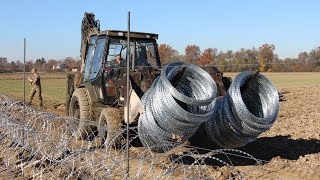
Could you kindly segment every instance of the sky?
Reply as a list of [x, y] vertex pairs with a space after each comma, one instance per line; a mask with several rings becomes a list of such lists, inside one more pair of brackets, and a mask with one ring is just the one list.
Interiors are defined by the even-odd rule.
[[236, 51], [242, 48], [259, 48], [263, 43], [275, 44], [275, 52], [280, 58], [291, 57], [297, 57], [298, 53], [314, 49], [320, 45], [320, 0], [314, 0], [219, 0], [187, 0], [163, 0], [159, 1], [143, 0], [89, 0], [56, 0], [52, 1], [34, 0], [0, 0], [0, 57], [6, 57], [10, 60], [23, 60], [23, 38], [27, 39], [27, 59], [36, 59], [42, 57], [46, 59], [63, 59], [67, 57], [80, 57], [80, 29], [84, 12], [93, 12], [100, 21], [102, 30], [110, 29], [121, 30], [127, 30], [127, 12], [131, 12], [131, 31], [137, 31], [155, 33], [159, 34], [158, 44], [165, 43], [177, 50], [180, 54], [184, 54], [184, 49], [187, 45], [194, 44], [199, 46], [201, 51], [207, 48], [216, 48], [220, 51], [232, 50]]

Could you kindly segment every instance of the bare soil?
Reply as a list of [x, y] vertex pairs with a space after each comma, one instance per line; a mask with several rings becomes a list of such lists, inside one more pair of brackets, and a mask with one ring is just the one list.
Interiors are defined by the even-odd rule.
[[267, 161], [262, 165], [254, 166], [247, 164], [235, 167], [244, 174], [245, 179], [320, 179], [320, 96], [320, 85], [315, 86], [313, 86], [294, 88], [288, 88], [280, 90], [283, 92], [287, 92], [285, 95], [285, 101], [280, 103], [280, 110], [278, 118], [270, 130], [263, 133], [259, 139], [245, 147], [240, 149], [252, 155], [256, 158]]

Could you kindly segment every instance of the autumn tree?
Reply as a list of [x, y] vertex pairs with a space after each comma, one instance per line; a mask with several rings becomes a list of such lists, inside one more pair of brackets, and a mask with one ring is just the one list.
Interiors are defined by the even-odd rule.
[[199, 60], [200, 65], [214, 64], [214, 61], [216, 57], [217, 53], [217, 49], [209, 48], [207, 49], [205, 49], [203, 53], [200, 56], [200, 62]]
[[71, 57], [68, 57], [64, 59], [63, 62], [65, 63], [69, 70], [71, 70], [71, 69], [80, 67], [80, 62], [75, 59]]
[[10, 64], [10, 71], [12, 72], [16, 72], [17, 70], [17, 66], [15, 62], [13, 60]]
[[39, 69], [37, 70], [40, 71], [44, 70], [44, 69], [46, 62], [44, 58], [38, 58], [40, 59], [36, 59], [35, 64], [35, 68]]
[[49, 59], [46, 64], [45, 69], [47, 71], [48, 71], [52, 70], [53, 66], [58, 64], [60, 62], [54, 59]]
[[234, 55], [234, 71], [243, 71], [248, 69], [249, 65], [248, 60], [249, 62], [249, 57], [247, 55], [247, 51], [243, 48], [239, 49], [241, 50], [235, 52]]
[[160, 58], [161, 64], [165, 64], [170, 62], [174, 60], [179, 56], [178, 51], [174, 49], [170, 46], [166, 44], [161, 44], [158, 46], [158, 50]]
[[226, 54], [225, 52], [226, 69], [226, 70], [230, 72], [233, 71], [237, 71], [237, 69], [235, 67], [235, 61], [234, 54], [232, 50], [227, 50]]
[[34, 66], [34, 62], [32, 60], [28, 60], [28, 62], [27, 60], [25, 64], [26, 72], [30, 72]]
[[227, 68], [226, 53], [225, 53], [222, 51], [220, 51], [217, 55], [215, 62], [215, 64], [220, 71], [225, 72]]
[[311, 50], [311, 52], [309, 54], [308, 64], [313, 67], [312, 70], [313, 71], [320, 71], [320, 46], [315, 49]]
[[246, 54], [246, 58], [247, 68], [246, 70], [258, 70], [259, 66], [258, 58], [259, 54], [258, 50], [255, 48], [251, 48], [253, 49], [247, 49], [245, 53]]
[[198, 64], [200, 56], [200, 47], [196, 45], [188, 45], [185, 49], [186, 60], [190, 63], [194, 64]]
[[7, 58], [3, 57], [0, 57], [0, 72], [4, 72], [8, 70], [7, 67], [8, 67], [8, 63]]
[[284, 61], [278, 58], [276, 54], [274, 60], [270, 66], [272, 70], [272, 72], [283, 72], [288, 71], [285, 65]]
[[269, 65], [274, 59], [274, 54], [275, 46], [272, 44], [264, 44], [260, 47], [259, 48], [259, 70], [263, 72], [268, 71], [270, 67]]
[[295, 58], [286, 58], [283, 60], [284, 66], [284, 71], [293, 72], [299, 71], [300, 67], [299, 68], [298, 60]]
[[22, 72], [24, 68], [24, 66], [23, 61], [22, 63], [19, 59], [17, 62], [16, 60], [16, 71], [18, 72]]
[[295, 64], [300, 65], [295, 68], [296, 71], [301, 71], [299, 72], [306, 71], [311, 71], [313, 67], [312, 65], [308, 63], [310, 59], [310, 57], [308, 53], [306, 52], [302, 52], [300, 53], [299, 53], [297, 58], [292, 61], [292, 63], [297, 63]]

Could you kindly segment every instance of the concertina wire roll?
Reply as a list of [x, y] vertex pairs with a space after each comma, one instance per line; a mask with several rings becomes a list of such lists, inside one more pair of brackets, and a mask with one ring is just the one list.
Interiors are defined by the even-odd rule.
[[[144, 113], [139, 117], [138, 126], [139, 137], [143, 144], [152, 150], [158, 152], [164, 152], [173, 148], [181, 144], [191, 137], [197, 130], [200, 124], [210, 119], [212, 115], [217, 91], [215, 83], [208, 73], [207, 73], [199, 67], [194, 65], [181, 62], [176, 62], [164, 66], [159, 77], [154, 82], [151, 88], [146, 92], [142, 98], [142, 102], [144, 106]], [[171, 82], [182, 69], [184, 66], [186, 69], [178, 84], [174, 87]]]
[[[214, 112], [209, 121], [206, 121], [206, 133], [210, 139], [214, 142], [214, 144], [222, 148], [233, 148], [242, 147], [255, 140], [262, 133], [269, 129], [275, 121], [277, 117], [279, 109], [279, 98], [278, 93], [274, 85], [262, 74], [258, 74], [255, 78], [251, 79], [254, 74], [253, 72], [245, 71], [236, 76], [229, 89], [226, 96], [222, 99], [218, 100], [214, 108]], [[250, 80], [250, 84], [246, 87], [246, 83]]]
[[[275, 87], [266, 77], [261, 74], [251, 80], [254, 73], [246, 71], [239, 74], [232, 83], [225, 97], [216, 102], [216, 98], [217, 89], [214, 81], [209, 74], [196, 65], [188, 64], [181, 62], [176, 62], [164, 66], [159, 77], [154, 82], [151, 88], [146, 92], [142, 98], [142, 102], [144, 106], [144, 112], [140, 117], [138, 123], [138, 134], [143, 145], [149, 147], [152, 151], [159, 152], [165, 152], [183, 143], [195, 134], [201, 124], [205, 123], [207, 137], [213, 142], [213, 144], [222, 148], [232, 148], [241, 147], [253, 141], [263, 132], [269, 129], [276, 119], [279, 109], [279, 100], [278, 93]], [[173, 86], [171, 82], [183, 67], [187, 68], [176, 87]], [[250, 86], [245, 89], [242, 89], [250, 79]]]

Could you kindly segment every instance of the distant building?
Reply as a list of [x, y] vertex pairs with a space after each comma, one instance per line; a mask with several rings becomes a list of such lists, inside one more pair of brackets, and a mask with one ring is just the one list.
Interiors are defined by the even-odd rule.
[[79, 68], [72, 68], [72, 72], [78, 72], [79, 70]]
[[64, 63], [60, 64], [54, 65], [52, 67], [52, 70], [64, 70], [68, 69], [68, 66]]

